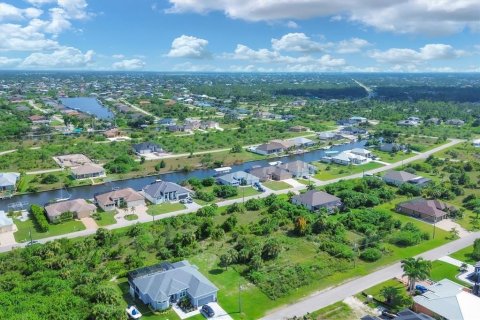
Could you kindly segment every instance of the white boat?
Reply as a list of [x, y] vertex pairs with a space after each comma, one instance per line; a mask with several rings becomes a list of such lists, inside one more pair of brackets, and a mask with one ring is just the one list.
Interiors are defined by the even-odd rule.
[[275, 161], [267, 163], [272, 166], [274, 166], [282, 164], [282, 161]]
[[61, 192], [61, 194], [59, 198], [55, 198], [54, 202], [59, 202], [66, 201], [71, 199], [71, 194], [69, 194], [65, 189], [66, 193], [66, 196], [64, 196], [63, 191], [64, 190], [62, 187]]
[[231, 167], [219, 167], [221, 168], [216, 168], [214, 169], [215, 173], [215, 177], [216, 176], [229, 173], [232, 169]]

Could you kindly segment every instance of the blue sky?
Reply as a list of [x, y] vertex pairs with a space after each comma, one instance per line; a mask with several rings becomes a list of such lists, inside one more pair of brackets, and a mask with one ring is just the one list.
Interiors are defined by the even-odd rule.
[[480, 1], [476, 0], [265, 0], [116, 0], [0, 0], [0, 69], [142, 70], [155, 71], [264, 71], [271, 72], [374, 71], [420, 72], [425, 71], [480, 71], [480, 22], [478, 16]]

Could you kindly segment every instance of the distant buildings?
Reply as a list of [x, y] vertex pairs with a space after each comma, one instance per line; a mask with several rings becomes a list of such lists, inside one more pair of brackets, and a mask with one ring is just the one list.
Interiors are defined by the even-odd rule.
[[302, 126], [293, 126], [289, 128], [289, 131], [294, 132], [304, 132], [309, 131], [309, 128]]
[[450, 119], [446, 121], [445, 120], [445, 124], [455, 126], [462, 126], [466, 123], [462, 120], [458, 119]]
[[402, 120], [396, 123], [399, 125], [402, 126], [418, 126], [423, 122], [419, 119], [421, 118], [410, 116], [412, 117], [408, 117], [406, 120]]
[[163, 152], [163, 150], [161, 146], [155, 143], [151, 142], [142, 142], [144, 143], [140, 143], [132, 145], [134, 152], [138, 155], [142, 155], [154, 153], [159, 152]]

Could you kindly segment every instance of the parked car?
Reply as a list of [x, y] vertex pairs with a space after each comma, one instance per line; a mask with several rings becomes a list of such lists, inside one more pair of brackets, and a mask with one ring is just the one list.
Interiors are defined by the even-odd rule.
[[398, 316], [386, 310], [383, 310], [381, 315], [389, 319], [393, 319], [397, 317]]
[[33, 241], [29, 241], [26, 245], [26, 246], [30, 246], [36, 244], [40, 243], [39, 242], [35, 240], [31, 240]]
[[427, 291], [429, 290], [424, 286], [422, 285], [417, 285], [416, 284], [415, 289], [421, 292], [422, 294], [426, 292]]
[[215, 313], [213, 309], [208, 305], [203, 305], [201, 309], [201, 311], [207, 318], [211, 318], [211, 317], [215, 316]]

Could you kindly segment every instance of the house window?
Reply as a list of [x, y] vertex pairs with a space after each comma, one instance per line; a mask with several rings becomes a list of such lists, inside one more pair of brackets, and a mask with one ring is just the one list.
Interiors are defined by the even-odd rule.
[[182, 298], [186, 296], [186, 291], [181, 291], [179, 296], [181, 297], [179, 298]]

